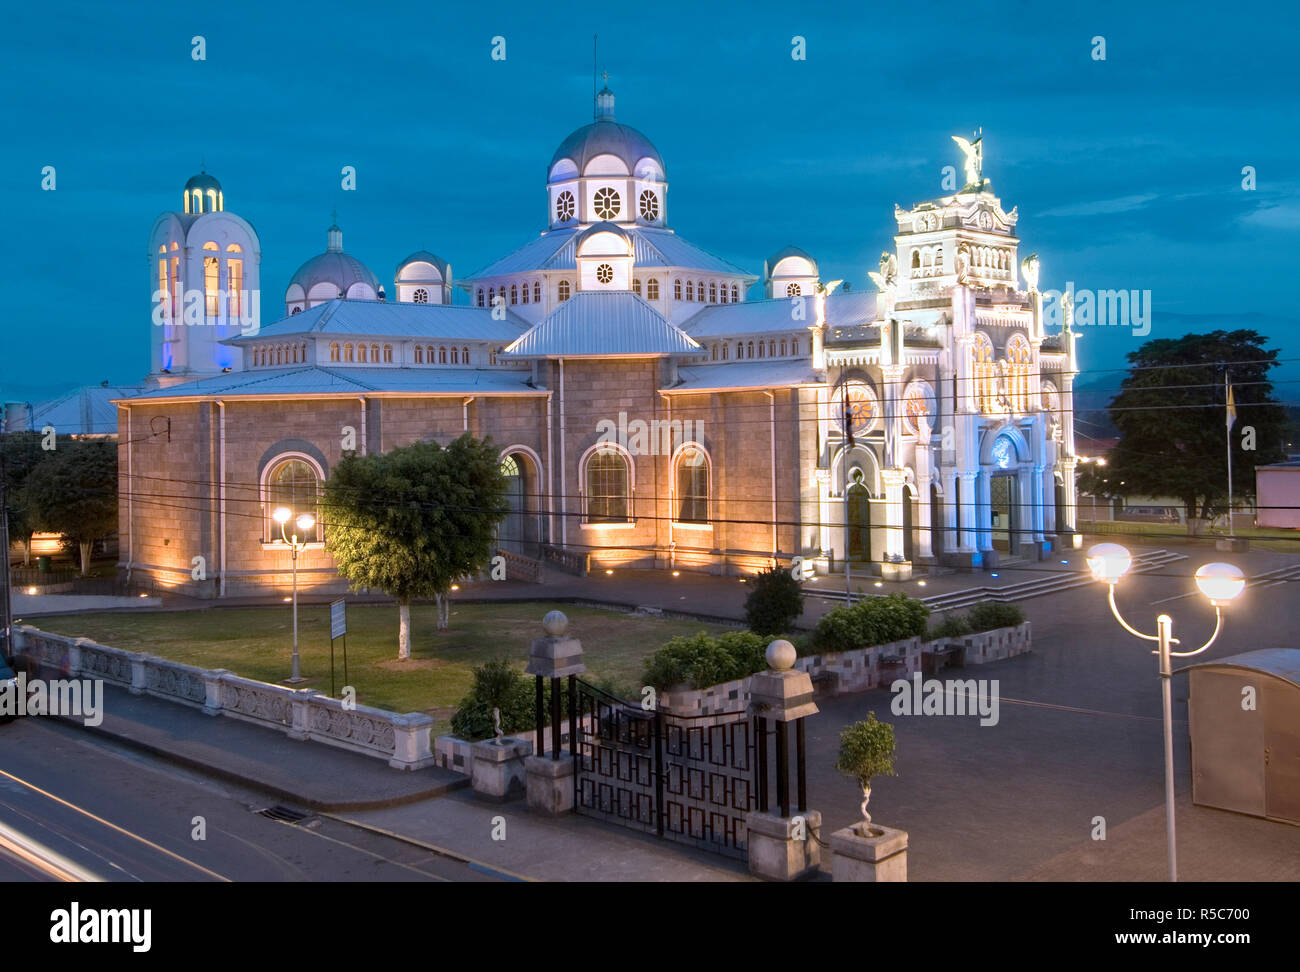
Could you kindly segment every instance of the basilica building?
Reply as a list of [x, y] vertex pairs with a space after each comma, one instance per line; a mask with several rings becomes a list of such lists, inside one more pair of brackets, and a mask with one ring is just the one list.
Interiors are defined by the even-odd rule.
[[[303, 263], [274, 302], [259, 287], [260, 243], [251, 223], [229, 211], [220, 182], [203, 172], [186, 184], [181, 210], [158, 217], [148, 243], [153, 320], [151, 372], [139, 393], [118, 399], [121, 571], [132, 578], [213, 598], [287, 585], [291, 556], [271, 511], [316, 512], [324, 483], [344, 455], [376, 453], [430, 438], [445, 444], [464, 432], [493, 439], [510, 483], [511, 510], [498, 535], [509, 565], [666, 569], [736, 575], [793, 563], [806, 575], [844, 570], [900, 581], [934, 565], [970, 569], [1041, 557], [1076, 542], [1072, 389], [1076, 354], [1070, 325], [1046, 335], [1036, 257], [1018, 255], [1017, 210], [1005, 210], [982, 171], [981, 142], [964, 141], [966, 184], [953, 194], [894, 211], [898, 231], [865, 292], [822, 278], [816, 258], [793, 245], [776, 251], [753, 274], [690, 243], [670, 226], [667, 165], [647, 136], [617, 120], [608, 87], [596, 97], [594, 120], [563, 138], [547, 165], [545, 230], [512, 252], [459, 280], [446, 259], [424, 250], [407, 255], [384, 280], [346, 251], [337, 221], [326, 231], [325, 250]], [[324, 547], [328, 517], [308, 531], [297, 579], [306, 588], [344, 590]]]

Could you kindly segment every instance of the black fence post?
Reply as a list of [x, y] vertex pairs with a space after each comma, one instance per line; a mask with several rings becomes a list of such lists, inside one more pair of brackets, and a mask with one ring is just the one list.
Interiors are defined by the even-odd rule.
[[552, 697], [551, 701], [552, 745], [552, 751], [551, 755], [553, 760], [559, 760], [561, 745], [561, 702], [560, 693], [561, 679], [554, 676], [551, 680], [551, 689]]
[[777, 799], [782, 817], [789, 817], [789, 778], [788, 755], [787, 723], [779, 720], [776, 724], [776, 747]]
[[544, 686], [542, 676], [536, 676], [535, 681], [535, 713], [536, 731], [534, 751], [537, 755], [543, 755], [545, 743]]
[[796, 734], [797, 807], [800, 813], [807, 812], [807, 792], [805, 734], [805, 719], [801, 718], [795, 721]]
[[663, 745], [663, 722], [662, 713], [656, 708], [654, 712], [653, 730], [654, 734], [654, 745], [656, 830], [658, 836], [662, 837], [664, 833], [664, 768]]
[[766, 720], [761, 716], [756, 718], [757, 765], [758, 771], [758, 811], [766, 813], [769, 808], [768, 753]]

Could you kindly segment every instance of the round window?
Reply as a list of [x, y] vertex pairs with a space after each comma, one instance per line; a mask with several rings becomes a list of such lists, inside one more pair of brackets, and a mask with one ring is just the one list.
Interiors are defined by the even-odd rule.
[[608, 187], [602, 187], [595, 193], [594, 200], [596, 215], [603, 220], [611, 220], [617, 217], [620, 209], [620, 197], [615, 189]]
[[650, 221], [656, 220], [659, 215], [659, 206], [656, 194], [651, 190], [644, 190], [640, 196], [640, 213], [643, 219]]
[[556, 202], [556, 217], [558, 222], [567, 222], [573, 218], [575, 210], [575, 203], [573, 194], [569, 191], [565, 190], [558, 195]]
[[614, 274], [612, 266], [608, 264], [600, 264], [596, 270], [596, 276], [598, 281], [603, 284], [607, 284], [612, 281]]

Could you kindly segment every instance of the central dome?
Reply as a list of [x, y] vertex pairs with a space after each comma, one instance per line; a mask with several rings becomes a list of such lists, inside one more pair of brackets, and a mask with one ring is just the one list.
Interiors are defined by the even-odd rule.
[[578, 129], [565, 138], [553, 155], [548, 171], [553, 171], [558, 163], [567, 158], [574, 164], [578, 173], [585, 173], [591, 160], [601, 155], [611, 155], [621, 160], [627, 167], [629, 173], [635, 174], [637, 163], [649, 157], [662, 173], [666, 171], [662, 158], [653, 144], [644, 134], [632, 127], [616, 123], [614, 119], [614, 96], [606, 87], [598, 95], [595, 121]]

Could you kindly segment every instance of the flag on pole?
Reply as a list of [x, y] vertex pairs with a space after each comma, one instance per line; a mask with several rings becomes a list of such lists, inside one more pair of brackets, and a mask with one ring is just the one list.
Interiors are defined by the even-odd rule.
[[1228, 384], [1226, 400], [1226, 423], [1227, 431], [1230, 433], [1237, 417], [1232, 386]]

